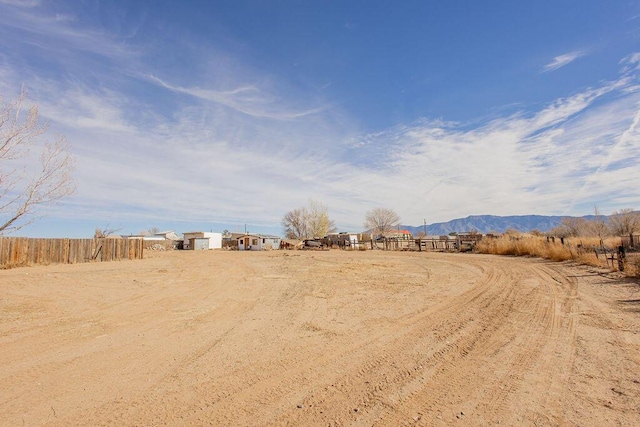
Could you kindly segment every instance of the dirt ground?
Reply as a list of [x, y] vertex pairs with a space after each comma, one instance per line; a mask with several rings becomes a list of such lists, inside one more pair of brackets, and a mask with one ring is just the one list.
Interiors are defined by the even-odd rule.
[[0, 270], [0, 425], [152, 425], [437, 426], [454, 425], [595, 426], [640, 425], [640, 284], [592, 268], [539, 260], [482, 255], [335, 250], [329, 251], [253, 252], [146, 252], [144, 260]]

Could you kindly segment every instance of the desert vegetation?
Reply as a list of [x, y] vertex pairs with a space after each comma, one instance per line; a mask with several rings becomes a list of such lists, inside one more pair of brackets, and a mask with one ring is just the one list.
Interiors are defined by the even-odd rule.
[[[617, 249], [622, 244], [620, 236], [629, 236], [640, 231], [640, 213], [631, 209], [625, 209], [614, 212], [606, 221], [598, 212], [596, 207], [593, 221], [582, 218], [570, 218], [563, 220], [559, 226], [545, 234], [539, 232], [523, 233], [509, 229], [502, 235], [496, 238], [484, 239], [478, 244], [476, 249], [479, 253], [519, 256], [530, 256], [543, 258], [555, 261], [566, 261], [571, 260], [584, 264], [606, 268], [617, 269]], [[627, 254], [624, 264], [624, 270], [627, 275], [633, 277], [640, 277], [640, 254], [631, 252]]]

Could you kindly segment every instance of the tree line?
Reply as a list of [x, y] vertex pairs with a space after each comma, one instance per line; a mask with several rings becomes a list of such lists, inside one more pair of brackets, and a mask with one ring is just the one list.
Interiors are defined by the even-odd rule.
[[[304, 240], [324, 237], [329, 234], [337, 231], [334, 221], [329, 218], [328, 210], [327, 206], [318, 201], [310, 200], [307, 205], [292, 210], [286, 213], [282, 219], [281, 224], [284, 231], [285, 238], [290, 239]], [[365, 216], [364, 227], [375, 235], [384, 236], [394, 229], [399, 224], [400, 218], [392, 209], [378, 207], [367, 212]]]
[[[610, 236], [626, 236], [640, 232], [640, 212], [632, 209], [620, 209], [607, 217], [602, 215], [596, 206], [593, 219], [589, 220], [584, 218], [574, 217], [564, 218], [558, 226], [545, 233], [535, 230], [531, 230], [532, 233], [541, 235], [545, 234], [561, 237], [580, 237], [595, 236], [603, 239]], [[334, 221], [329, 218], [328, 208], [320, 202], [311, 200], [307, 205], [292, 210], [286, 213], [281, 222], [286, 238], [302, 240], [320, 238], [337, 231]], [[384, 237], [396, 229], [400, 221], [400, 217], [392, 209], [377, 207], [366, 212], [363, 224], [365, 230], [376, 236]]]
[[551, 230], [549, 234], [561, 237], [577, 237], [596, 236], [602, 239], [609, 236], [626, 236], [640, 232], [640, 211], [635, 211], [632, 209], [621, 209], [606, 217], [600, 214], [597, 208], [594, 211], [594, 218], [590, 220], [583, 218], [564, 218], [559, 225]]

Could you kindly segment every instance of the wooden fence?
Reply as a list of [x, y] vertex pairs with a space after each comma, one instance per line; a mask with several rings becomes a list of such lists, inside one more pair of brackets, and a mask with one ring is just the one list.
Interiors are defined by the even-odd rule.
[[8, 268], [20, 266], [56, 264], [57, 263], [70, 264], [99, 261], [113, 261], [127, 259], [143, 259], [143, 239], [54, 239], [7, 237], [0, 237], [0, 268]]
[[621, 236], [621, 240], [622, 246], [623, 246], [627, 249], [632, 248], [640, 248], [640, 235], [636, 234], [633, 234], [625, 236]]
[[370, 240], [354, 242], [348, 239], [338, 240], [326, 238], [315, 240], [325, 247], [335, 247], [343, 249], [370, 249], [393, 250], [416, 251], [467, 251], [472, 250], [477, 243], [481, 240], [483, 236], [479, 234], [468, 235], [459, 235], [452, 238], [445, 236], [434, 238], [414, 238], [410, 239], [393, 237], [387, 238], [380, 238], [376, 240]]

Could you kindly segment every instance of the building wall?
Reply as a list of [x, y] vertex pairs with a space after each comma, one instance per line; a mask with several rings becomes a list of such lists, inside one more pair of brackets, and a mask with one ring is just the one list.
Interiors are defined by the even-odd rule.
[[277, 238], [270, 238], [266, 237], [266, 238], [261, 239], [261, 245], [262, 249], [279, 249], [281, 239]]
[[[238, 250], [261, 250], [261, 240], [258, 236], [252, 235], [248, 235], [238, 238]], [[248, 246], [245, 246], [245, 240], [249, 238]]]
[[[256, 235], [246, 235], [248, 236], [243, 236], [237, 239], [238, 241], [238, 250], [260, 250], [279, 249], [281, 238], [273, 238]], [[245, 238], [249, 238], [249, 247], [245, 247]]]
[[194, 238], [190, 240], [190, 247], [194, 250], [205, 250], [209, 249], [210, 242], [210, 238]]
[[221, 249], [222, 247], [222, 234], [220, 233], [215, 233], [209, 232], [211, 233], [205, 233], [206, 237], [210, 238], [209, 239], [209, 249]]
[[[205, 238], [209, 239], [209, 245], [208, 249], [222, 249], [222, 234], [213, 232], [188, 232], [184, 234], [184, 244], [189, 245], [190, 240], [196, 238], [201, 239]], [[187, 246], [185, 249], [193, 249]]]

